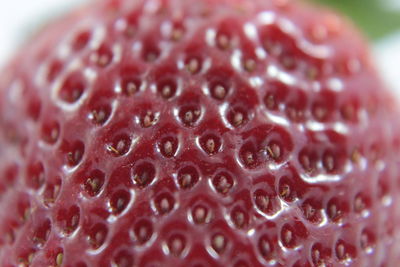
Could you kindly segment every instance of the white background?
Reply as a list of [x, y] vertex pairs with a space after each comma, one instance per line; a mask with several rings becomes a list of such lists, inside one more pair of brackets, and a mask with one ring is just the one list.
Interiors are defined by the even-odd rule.
[[[21, 42], [33, 31], [50, 18], [56, 17], [61, 14], [67, 11], [77, 4], [82, 4], [90, 0], [6, 0], [1, 4], [0, 15], [0, 68], [10, 58]], [[378, 42], [374, 46], [374, 52], [380, 72], [390, 87], [396, 91], [396, 94], [400, 96], [400, 32]], [[382, 0], [381, 3], [392, 9], [400, 8], [400, 0]]]
[[0, 7], [0, 66], [4, 65], [5, 60], [11, 57], [20, 43], [30, 36], [29, 35], [40, 27], [40, 25], [45, 24], [49, 19], [57, 17], [66, 12], [75, 6], [90, 1], [88, 0], [1, 0]]

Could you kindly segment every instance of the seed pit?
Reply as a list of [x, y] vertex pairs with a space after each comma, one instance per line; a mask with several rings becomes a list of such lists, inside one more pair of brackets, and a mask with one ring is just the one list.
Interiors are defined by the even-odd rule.
[[147, 40], [147, 44], [146, 42], [143, 51], [142, 56], [145, 61], [150, 63], [156, 61], [160, 56], [160, 52], [159, 48], [154, 45], [157, 43], [156, 40]]
[[224, 85], [220, 84], [214, 84], [216, 85], [212, 85], [211, 94], [212, 97], [218, 100], [223, 100], [226, 96], [228, 92], [228, 90]]
[[120, 83], [121, 88], [121, 92], [126, 96], [131, 96], [140, 90], [141, 84], [141, 82], [139, 78], [131, 77], [126, 77], [121, 80], [121, 85]]
[[99, 67], [103, 68], [107, 66], [112, 62], [113, 58], [113, 54], [111, 50], [108, 46], [103, 44], [100, 47], [97, 51], [91, 54], [90, 59], [93, 63], [94, 63]]
[[173, 196], [169, 193], [167, 192], [165, 192], [160, 194], [155, 198], [154, 202], [157, 212], [161, 215], [163, 215], [168, 213], [174, 208], [175, 204], [175, 200]]
[[41, 223], [34, 231], [32, 239], [36, 246], [40, 248], [44, 246], [46, 242], [47, 241], [51, 231], [51, 223], [49, 219], [47, 219]]
[[9, 227], [11, 228], [5, 230], [5, 235], [4, 240], [6, 244], [13, 245], [15, 241], [15, 233], [13, 229], [13, 228]]
[[320, 223], [322, 220], [321, 208], [319, 204], [320, 202], [316, 200], [306, 199], [301, 206], [304, 216], [307, 220], [313, 223]]
[[[278, 56], [284, 53], [296, 54], [299, 53], [293, 36], [283, 31], [279, 26], [275, 25], [267, 25], [259, 30], [260, 34], [259, 38], [262, 40], [263, 48], [270, 54], [274, 56]], [[283, 7], [285, 4], [285, 2], [279, 6]]]
[[94, 124], [98, 125], [102, 125], [107, 121], [111, 114], [111, 108], [109, 105], [105, 104], [106, 105], [100, 105], [96, 107], [93, 108], [89, 114], [89, 118]]
[[132, 176], [134, 184], [136, 184], [139, 188], [143, 188], [151, 184], [155, 177], [156, 172], [153, 164], [148, 162], [143, 162], [139, 164], [134, 168]]
[[19, 219], [21, 223], [25, 223], [30, 217], [31, 213], [30, 198], [26, 195], [21, 195], [19, 198], [17, 205], [16, 211], [18, 215]]
[[188, 72], [194, 75], [195, 74], [199, 73], [202, 67], [202, 63], [200, 59], [195, 57], [191, 57], [193, 58], [189, 58], [185, 61], [185, 65]]
[[361, 193], [360, 193], [358, 194], [357, 194], [354, 200], [354, 205], [353, 207], [355, 212], [358, 213], [362, 213], [368, 210], [370, 206], [370, 200], [365, 196]]
[[48, 82], [53, 82], [56, 78], [61, 72], [63, 68], [64, 64], [64, 63], [59, 60], [55, 59], [57, 60], [52, 61], [49, 65], [47, 71], [47, 77], [46, 77]]
[[253, 197], [254, 195], [254, 201], [258, 210], [267, 215], [272, 215], [278, 211], [280, 205], [278, 201], [277, 200], [275, 195], [269, 194], [265, 191], [261, 189], [259, 189], [254, 192]]
[[218, 172], [214, 177], [212, 181], [212, 183], [216, 191], [221, 194], [224, 195], [228, 194], [234, 184], [234, 181], [232, 177], [229, 173], [225, 172]]
[[336, 256], [340, 261], [347, 261], [354, 257], [355, 255], [355, 247], [352, 246], [346, 243], [342, 240], [340, 240], [342, 239], [338, 240], [335, 246], [335, 250]]
[[42, 103], [40, 99], [36, 96], [31, 96], [27, 101], [26, 112], [29, 118], [36, 122], [39, 118], [42, 108]]
[[149, 62], [153, 62], [158, 58], [160, 54], [159, 55], [159, 51], [155, 50], [151, 50], [153, 51], [148, 51], [144, 56], [145, 61]]
[[346, 214], [349, 210], [347, 203], [341, 202], [336, 198], [333, 198], [328, 202], [326, 212], [330, 220], [337, 223], [341, 221], [343, 218], [344, 214]]
[[266, 152], [269, 158], [273, 160], [278, 162], [282, 160], [283, 154], [283, 147], [279, 143], [275, 141], [271, 141], [266, 147]]
[[283, 67], [287, 70], [291, 71], [295, 69], [296, 69], [297, 66], [295, 56], [291, 54], [287, 54], [285, 53], [280, 56], [279, 57], [278, 59]]
[[83, 31], [83, 32], [78, 33], [73, 40], [71, 45], [73, 49], [73, 50], [77, 51], [81, 50], [85, 48], [89, 42], [91, 37], [91, 33], [87, 31]]
[[185, 32], [184, 28], [180, 25], [175, 25], [172, 30], [171, 33], [170, 37], [172, 41], [177, 41], [181, 40]]
[[327, 120], [325, 119], [329, 116], [328, 112], [328, 109], [324, 106], [317, 104], [315, 104], [312, 109], [312, 113], [314, 117], [317, 121], [322, 121]]
[[278, 104], [276, 98], [274, 94], [270, 92], [264, 98], [264, 103], [267, 108], [271, 110], [276, 110], [278, 108]]
[[313, 104], [311, 110], [313, 117], [318, 121], [327, 121], [333, 118], [334, 112], [336, 105], [336, 98], [334, 94], [334, 93], [326, 91], [323, 92], [318, 94], [316, 97], [317, 98]]
[[78, 101], [81, 97], [82, 96], [86, 86], [84, 79], [81, 74], [77, 73], [72, 73], [65, 79], [61, 87], [59, 92], [59, 96], [61, 100], [70, 104], [72, 104]]
[[43, 201], [46, 207], [49, 207], [54, 203], [58, 196], [61, 189], [61, 178], [59, 177], [57, 177], [54, 182], [48, 182], [43, 192]]
[[157, 89], [160, 95], [165, 99], [169, 99], [173, 97], [176, 93], [177, 89], [177, 84], [175, 80], [169, 79], [171, 80], [166, 80], [162, 81], [157, 84]]
[[239, 107], [233, 107], [235, 108], [231, 108], [228, 113], [227, 118], [230, 124], [235, 127], [240, 127], [247, 123], [249, 119], [247, 111], [243, 108]]
[[86, 179], [83, 186], [85, 191], [89, 196], [93, 197], [99, 194], [104, 184], [105, 178], [105, 173], [101, 171], [96, 169], [91, 172]]
[[129, 252], [126, 250], [121, 250], [114, 256], [113, 263], [114, 263], [113, 265], [120, 267], [130, 267], [134, 266], [134, 259], [131, 252]]
[[26, 175], [26, 183], [29, 187], [34, 189], [37, 190], [44, 184], [45, 180], [45, 173], [43, 165], [41, 162], [36, 162], [28, 165]]
[[201, 110], [199, 107], [192, 105], [188, 106], [185, 106], [180, 109], [179, 113], [179, 117], [181, 121], [185, 126], [189, 127], [194, 126], [199, 119], [201, 115]]
[[259, 164], [258, 154], [256, 149], [254, 145], [250, 142], [246, 142], [241, 148], [239, 154], [241, 161], [244, 164], [246, 168], [250, 168], [251, 169], [257, 167]]
[[286, 247], [290, 248], [294, 248], [296, 245], [296, 236], [295, 236], [293, 228], [290, 225], [286, 224], [282, 227], [281, 234], [281, 238], [282, 244]]
[[250, 58], [243, 60], [243, 66], [244, 70], [246, 70], [248, 72], [252, 72], [256, 69], [257, 65], [257, 63], [254, 59]]
[[295, 122], [300, 122], [304, 120], [304, 111], [296, 107], [291, 105], [287, 105], [286, 108], [286, 112], [289, 119]]
[[273, 255], [274, 249], [273, 244], [269, 238], [266, 234], [265, 234], [261, 236], [258, 242], [258, 248], [259, 252], [263, 258], [269, 260], [273, 259]]
[[328, 173], [334, 173], [337, 167], [337, 163], [336, 163], [334, 155], [328, 152], [324, 154], [323, 159], [323, 165], [325, 169]]
[[222, 33], [218, 33], [216, 37], [216, 43], [218, 48], [222, 50], [226, 50], [230, 48], [231, 44], [230, 36], [229, 36], [226, 34]]
[[109, 201], [110, 211], [115, 215], [121, 214], [126, 208], [129, 203], [131, 196], [129, 192], [124, 190], [120, 190], [118, 191], [112, 195]]
[[202, 136], [199, 141], [200, 145], [205, 152], [209, 155], [213, 155], [217, 153], [220, 150], [221, 146], [221, 139], [217, 136], [213, 134], [208, 134], [203, 136]]
[[179, 170], [178, 175], [178, 182], [179, 186], [183, 189], [189, 189], [196, 185], [199, 180], [199, 174], [196, 168], [192, 166], [186, 166]]
[[255, 202], [258, 209], [265, 213], [267, 213], [267, 212], [270, 208], [269, 209], [270, 203], [270, 199], [266, 192], [261, 190], [257, 190], [255, 194]]
[[29, 266], [31, 265], [36, 252], [37, 252], [37, 250], [33, 248], [23, 248], [20, 250], [23, 250], [19, 253], [18, 258], [19, 266]]
[[382, 175], [379, 179], [378, 181], [377, 192], [377, 197], [383, 201], [384, 201], [385, 198], [390, 196], [390, 187], [389, 183], [386, 179], [387, 176], [386, 175]]
[[246, 228], [249, 222], [249, 217], [247, 213], [241, 208], [240, 207], [236, 207], [232, 210], [231, 215], [231, 219], [234, 225], [239, 229], [241, 229]]
[[95, 225], [89, 230], [88, 237], [88, 241], [92, 249], [97, 249], [101, 247], [105, 241], [108, 233], [108, 227], [101, 223], [99, 223]]
[[151, 111], [148, 111], [142, 116], [141, 121], [141, 126], [145, 128], [148, 128], [154, 125], [158, 122], [160, 114], [159, 113], [155, 113]]
[[293, 89], [290, 94], [288, 94], [285, 107], [285, 112], [288, 118], [292, 121], [296, 122], [300, 122], [304, 121], [305, 117], [305, 113], [306, 105], [307, 101], [308, 101], [304, 91], [302, 91], [299, 89]]
[[324, 266], [325, 264], [325, 258], [326, 258], [330, 255], [326, 255], [326, 253], [324, 253], [322, 245], [319, 243], [315, 243], [317, 244], [314, 244], [311, 250], [311, 256], [313, 264], [314, 264], [317, 266]]
[[113, 156], [118, 157], [124, 155], [129, 151], [131, 144], [131, 139], [129, 135], [125, 134], [118, 134], [110, 144], [108, 144], [106, 148], [107, 148], [108, 152], [112, 154]]
[[125, 19], [126, 23], [126, 26], [124, 30], [123, 29], [123, 33], [125, 36], [126, 37], [130, 39], [130, 38], [134, 37], [137, 32], [138, 25], [138, 21], [140, 17], [140, 16], [139, 12], [135, 10], [135, 11], [127, 15]]
[[153, 225], [151, 221], [147, 219], [140, 219], [139, 221], [135, 223], [133, 230], [134, 238], [140, 245], [142, 245], [149, 241], [151, 238], [153, 234]]
[[267, 108], [267, 109], [271, 110], [276, 111], [280, 109], [281, 104], [283, 104], [288, 95], [289, 88], [284, 84], [280, 82], [274, 82], [270, 84], [269, 85], [268, 90], [263, 100], [264, 103]]
[[364, 229], [361, 234], [360, 239], [360, 245], [363, 250], [367, 252], [371, 252], [373, 249], [375, 245], [376, 240], [375, 236], [372, 232], [367, 229]]
[[278, 192], [280, 197], [287, 202], [292, 202], [297, 198], [297, 194], [296, 191], [292, 190], [295, 188], [290, 180], [285, 176], [280, 179], [279, 184]]
[[283, 198], [287, 198], [289, 197], [291, 192], [290, 191], [290, 186], [287, 184], [282, 184], [280, 187], [280, 196]]
[[159, 142], [158, 148], [161, 153], [164, 157], [170, 158], [174, 156], [175, 156], [176, 153], [178, 148], [178, 141], [176, 137], [172, 136], [168, 136], [163, 138], [162, 138], [160, 144]]
[[60, 126], [58, 122], [56, 121], [51, 121], [43, 124], [41, 132], [42, 132], [42, 139], [46, 142], [50, 144], [55, 144], [57, 141], [59, 137], [60, 133]]
[[65, 145], [66, 155], [66, 162], [69, 167], [74, 167], [78, 165], [81, 161], [83, 157], [85, 149], [83, 142], [79, 141], [75, 141], [74, 143], [70, 144], [66, 143]]
[[301, 150], [301, 151], [299, 154], [298, 159], [303, 169], [308, 173], [313, 173], [317, 168], [318, 157], [317, 157], [316, 153], [313, 152], [305, 148]]
[[64, 257], [64, 254], [62, 249], [60, 248], [57, 250], [60, 251], [56, 254], [55, 261], [57, 267], [63, 266], [62, 265]]
[[213, 235], [211, 239], [211, 245], [215, 252], [219, 253], [217, 254], [222, 254], [225, 250], [227, 246], [227, 239], [224, 235], [220, 233], [217, 233]]
[[78, 206], [74, 205], [75, 206], [72, 206], [68, 209], [60, 209], [58, 213], [57, 220], [59, 223], [60, 227], [63, 231], [66, 234], [70, 234], [76, 230], [79, 225], [80, 217], [80, 210]]
[[206, 206], [199, 204], [192, 209], [192, 213], [191, 215], [193, 219], [193, 222], [197, 224], [201, 224], [208, 223], [209, 221], [210, 216], [210, 212], [208, 208]]
[[186, 239], [183, 235], [179, 234], [173, 234], [168, 240], [167, 242], [169, 253], [174, 256], [179, 257], [181, 256], [186, 246]]
[[343, 119], [347, 121], [353, 122], [357, 122], [359, 113], [359, 107], [358, 103], [354, 102], [349, 102], [344, 104], [340, 109], [340, 113]]

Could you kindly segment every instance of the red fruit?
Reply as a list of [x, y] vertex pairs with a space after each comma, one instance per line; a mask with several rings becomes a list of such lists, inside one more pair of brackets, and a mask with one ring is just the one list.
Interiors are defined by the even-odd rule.
[[92, 4], [49, 26], [28, 43], [0, 75], [0, 266], [63, 266], [67, 267], [100, 266], [235, 266], [397, 266], [400, 261], [400, 130], [396, 103], [378, 78], [362, 40], [339, 18], [331, 13], [299, 4], [275, 0], [191, 0], [183, 1], [163, 0], [131, 1], [104, 0]]

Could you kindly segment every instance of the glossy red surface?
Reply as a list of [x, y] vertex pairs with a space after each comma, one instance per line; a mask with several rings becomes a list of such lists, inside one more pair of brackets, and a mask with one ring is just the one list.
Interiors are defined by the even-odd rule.
[[376, 74], [363, 41], [346, 22], [332, 13], [286, 1], [170, 0], [127, 1], [105, 0], [84, 8], [48, 26], [28, 43], [0, 75], [0, 266], [141, 266], [242, 266], [396, 266], [400, 261], [400, 171], [399, 163], [400, 143], [398, 109]]

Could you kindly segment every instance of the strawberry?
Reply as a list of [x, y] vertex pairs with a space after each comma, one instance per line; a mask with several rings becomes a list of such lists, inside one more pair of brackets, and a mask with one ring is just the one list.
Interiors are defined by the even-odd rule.
[[68, 267], [125, 266], [235, 266], [397, 266], [400, 261], [400, 130], [396, 103], [377, 75], [365, 42], [348, 23], [333, 13], [300, 3], [278, 0], [150, 0], [146, 1], [104, 0], [88, 5], [49, 25], [33, 37], [2, 71], [0, 82], [0, 266], [63, 266]]

